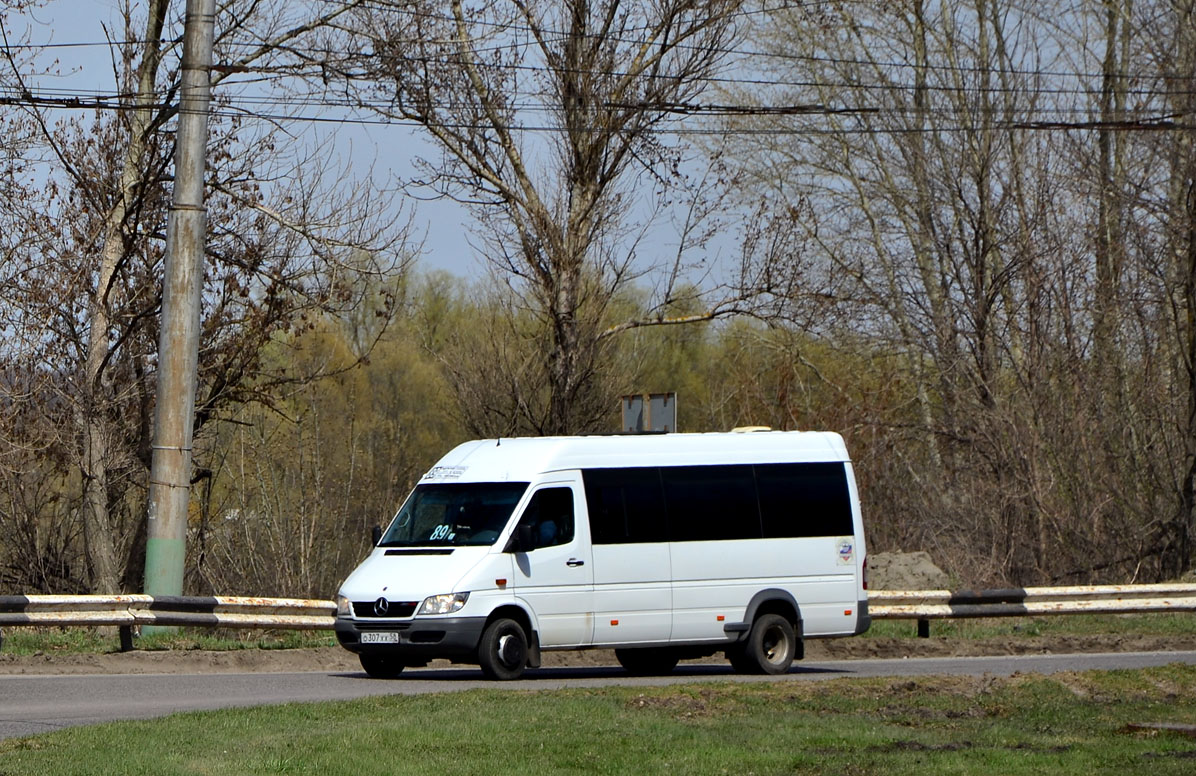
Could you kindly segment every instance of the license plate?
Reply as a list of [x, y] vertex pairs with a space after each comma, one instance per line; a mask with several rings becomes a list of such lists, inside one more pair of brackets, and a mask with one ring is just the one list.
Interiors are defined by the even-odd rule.
[[364, 632], [360, 634], [360, 643], [367, 644], [395, 644], [400, 643], [399, 633], [395, 632]]

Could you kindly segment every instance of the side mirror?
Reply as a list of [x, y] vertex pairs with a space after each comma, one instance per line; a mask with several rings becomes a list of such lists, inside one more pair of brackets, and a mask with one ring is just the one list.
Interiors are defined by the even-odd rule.
[[510, 553], [521, 552], [527, 552], [535, 548], [532, 527], [530, 524], [521, 523], [517, 527], [504, 548], [504, 552]]
[[372, 546], [378, 546], [382, 537], [382, 528], [378, 525], [374, 525], [371, 530]]

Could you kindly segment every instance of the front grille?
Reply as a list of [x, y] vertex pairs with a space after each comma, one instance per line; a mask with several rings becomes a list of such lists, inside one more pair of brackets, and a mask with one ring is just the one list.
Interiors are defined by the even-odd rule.
[[361, 618], [373, 618], [384, 617], [389, 619], [398, 618], [408, 618], [413, 615], [420, 602], [408, 602], [388, 601], [388, 611], [380, 616], [375, 610], [376, 601], [354, 601], [353, 610], [356, 617]]

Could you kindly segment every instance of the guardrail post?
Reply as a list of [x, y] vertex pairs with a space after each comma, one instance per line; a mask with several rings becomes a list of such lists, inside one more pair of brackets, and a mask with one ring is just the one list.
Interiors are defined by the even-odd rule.
[[922, 638], [930, 638], [930, 620], [926, 618], [919, 618], [917, 621], [917, 637]]
[[121, 652], [129, 652], [134, 650], [133, 627], [129, 625], [123, 625], [119, 627], [120, 641], [120, 648]]

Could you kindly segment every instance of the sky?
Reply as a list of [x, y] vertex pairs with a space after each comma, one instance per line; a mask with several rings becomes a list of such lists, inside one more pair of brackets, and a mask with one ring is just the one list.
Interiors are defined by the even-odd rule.
[[[61, 75], [51, 77], [43, 76], [34, 83], [39, 87], [85, 94], [114, 92], [114, 78], [103, 26], [118, 35], [121, 26], [115, 0], [54, 0], [24, 16], [31, 44], [57, 44], [43, 60], [45, 64], [55, 63]], [[327, 136], [336, 163], [349, 168], [358, 179], [371, 171], [378, 185], [393, 185], [394, 176], [410, 173], [411, 150], [425, 145], [414, 129], [396, 125], [330, 125], [310, 124], [305, 129], [312, 137]], [[417, 238], [424, 238], [425, 251], [417, 263], [417, 270], [444, 270], [461, 277], [474, 278], [483, 275], [485, 264], [469, 244], [470, 215], [463, 206], [447, 201], [423, 201], [404, 196], [400, 201], [402, 208], [414, 213], [414, 229]], [[182, 14], [185, 0], [172, 0], [172, 13]], [[14, 29], [23, 20], [11, 19]]]
[[[45, 57], [45, 64], [56, 59], [55, 68], [62, 75], [41, 77], [38, 87], [83, 95], [114, 93], [114, 76], [103, 26], [115, 37], [120, 36], [119, 0], [44, 0], [44, 5], [25, 15], [30, 44], [54, 44]], [[395, 179], [413, 174], [411, 158], [421, 150], [428, 158], [437, 159], [438, 153], [416, 128], [395, 124], [302, 122], [297, 125], [313, 141], [326, 137], [333, 164], [350, 170], [349, 181], [371, 175], [375, 184], [394, 190]], [[423, 243], [423, 251], [415, 265], [420, 272], [442, 270], [467, 279], [483, 278], [490, 265], [473, 247], [474, 216], [463, 206], [448, 200], [429, 200], [395, 194], [394, 209], [397, 218], [411, 218], [415, 241]], [[650, 272], [638, 282], [649, 287], [660, 284], [677, 249], [679, 222], [685, 213], [666, 211], [666, 217], [654, 220], [646, 210], [650, 196], [642, 196], [637, 207], [643, 207], [641, 225], [647, 226], [635, 248], [637, 258]], [[698, 258], [701, 264], [691, 270], [692, 280], [703, 287], [719, 283], [734, 274], [738, 235], [729, 229], [716, 236]], [[303, 114], [335, 118], [338, 108], [302, 107]], [[176, 19], [182, 15], [186, 0], [171, 0], [171, 12]], [[529, 154], [544, 150], [545, 144], [531, 135]], [[645, 174], [640, 188], [643, 195], [652, 184]], [[687, 253], [687, 262], [696, 260]]]

